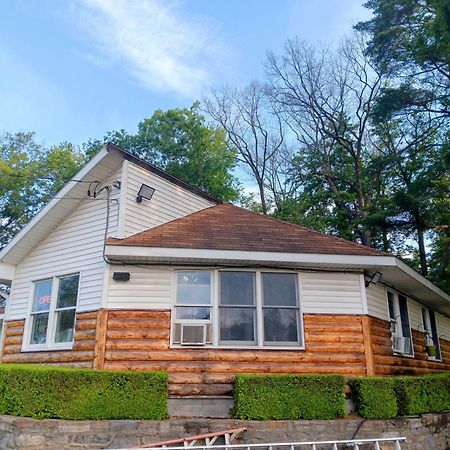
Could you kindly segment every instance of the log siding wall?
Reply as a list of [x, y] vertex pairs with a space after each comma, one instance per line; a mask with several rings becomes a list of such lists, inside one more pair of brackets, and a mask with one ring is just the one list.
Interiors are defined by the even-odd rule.
[[450, 341], [443, 338], [439, 339], [442, 357], [442, 362], [429, 360], [425, 352], [424, 337], [424, 333], [413, 329], [412, 333], [414, 349], [414, 357], [394, 355], [392, 349], [391, 337], [389, 329], [389, 322], [374, 317], [370, 317], [371, 330], [373, 354], [375, 375], [411, 375], [441, 372], [450, 370]]
[[362, 317], [358, 315], [304, 315], [304, 321], [306, 350], [280, 350], [200, 348], [169, 348], [170, 322], [170, 311], [141, 311], [109, 310], [107, 322], [104, 369], [133, 370], [163, 370], [169, 373], [170, 395], [229, 395], [232, 391], [232, 385], [235, 373], [340, 373], [348, 375], [365, 375], [366, 371], [362, 326]]
[[95, 312], [77, 313], [76, 320], [73, 349], [69, 350], [40, 351], [30, 352], [21, 352], [24, 329], [24, 320], [5, 322], [4, 337], [4, 344], [1, 362], [8, 363], [41, 363], [73, 366], [71, 367], [91, 368], [93, 367], [97, 320], [99, 312]]
[[170, 310], [101, 310], [77, 314], [73, 350], [26, 352], [21, 352], [24, 327], [24, 320], [5, 322], [2, 363], [42, 363], [77, 367], [119, 370], [158, 370], [167, 371], [169, 375], [169, 391], [171, 395], [231, 395], [235, 373], [338, 373], [349, 376], [422, 374], [450, 370], [450, 341], [440, 338], [443, 362], [429, 361], [425, 353], [424, 333], [413, 330], [414, 358], [394, 355], [392, 351], [388, 321], [369, 316], [355, 315], [304, 314], [305, 350], [285, 349], [276, 350], [207, 348], [170, 348]]

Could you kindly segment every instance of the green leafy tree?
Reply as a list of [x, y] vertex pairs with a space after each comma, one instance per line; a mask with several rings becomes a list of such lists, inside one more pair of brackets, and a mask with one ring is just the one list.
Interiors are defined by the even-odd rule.
[[406, 113], [413, 111], [430, 111], [439, 116], [450, 116], [450, 95], [449, 91], [450, 75], [450, 3], [446, 0], [370, 0], [363, 5], [373, 11], [373, 18], [367, 21], [358, 23], [355, 28], [371, 36], [367, 46], [367, 52], [379, 68], [390, 77], [393, 85], [386, 86], [379, 100], [379, 113], [389, 114], [401, 112]]
[[228, 143], [224, 130], [207, 124], [205, 118], [199, 111], [199, 103], [195, 103], [190, 109], [171, 109], [166, 111], [158, 110], [149, 118], [139, 123], [137, 134], [130, 134], [123, 130], [108, 133], [103, 140], [90, 141], [85, 147], [87, 154], [91, 156], [108, 141], [120, 146], [141, 158], [157, 166], [188, 183], [205, 191], [225, 201], [234, 200], [238, 197], [238, 184], [232, 173], [236, 163], [236, 150]]
[[7, 244], [16, 233], [36, 214], [79, 169], [84, 162], [84, 155], [79, 152], [70, 144], [66, 143], [46, 149], [36, 142], [33, 133], [19, 133], [15, 134], [7, 134], [0, 138], [0, 248]]

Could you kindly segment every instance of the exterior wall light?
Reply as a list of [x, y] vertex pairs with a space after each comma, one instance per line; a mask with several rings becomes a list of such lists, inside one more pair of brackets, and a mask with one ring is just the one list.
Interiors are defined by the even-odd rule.
[[365, 282], [365, 286], [368, 287], [371, 283], [376, 284], [379, 282], [382, 276], [382, 273], [377, 271], [372, 275], [370, 279]]
[[152, 197], [155, 191], [155, 189], [145, 184], [142, 184], [137, 194], [136, 201], [137, 203], [141, 203], [143, 199], [151, 200]]

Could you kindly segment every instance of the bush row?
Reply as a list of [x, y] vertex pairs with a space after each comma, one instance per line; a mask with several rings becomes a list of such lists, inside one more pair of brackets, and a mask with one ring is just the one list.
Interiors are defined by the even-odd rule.
[[[337, 375], [236, 375], [234, 417], [241, 419], [269, 420], [274, 419], [331, 419], [344, 416], [344, 377]], [[399, 416], [450, 410], [450, 374], [434, 374], [436, 375], [381, 377], [364, 377], [347, 380], [351, 387], [357, 411], [361, 416], [370, 419], [384, 419]]]
[[405, 376], [358, 378], [349, 380], [352, 389], [357, 411], [362, 416], [369, 419], [390, 418], [398, 416], [409, 415], [450, 410], [450, 373], [445, 374], [438, 374], [418, 376]]
[[344, 377], [339, 375], [280, 375], [237, 375], [235, 385], [235, 404], [233, 413], [236, 418], [264, 420], [275, 419], [333, 419], [344, 415]]
[[80, 369], [61, 368], [33, 365], [0, 364], [0, 414], [39, 418], [82, 419], [162, 419], [167, 417], [167, 374], [159, 372], [120, 372]]

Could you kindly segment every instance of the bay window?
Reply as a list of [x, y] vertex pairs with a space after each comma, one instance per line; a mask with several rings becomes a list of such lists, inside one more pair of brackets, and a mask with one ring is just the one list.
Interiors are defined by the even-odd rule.
[[77, 300], [78, 296], [79, 278], [79, 274], [72, 274], [72, 275], [57, 277], [38, 281], [34, 283], [34, 291], [30, 317], [28, 345], [24, 346], [36, 349], [41, 349], [58, 348], [71, 345], [73, 338]]
[[[176, 345], [208, 345], [222, 347], [303, 347], [301, 326], [302, 322], [299, 301], [298, 278], [297, 273], [273, 272], [261, 270], [230, 270], [181, 271], [175, 272], [175, 299], [172, 317], [172, 343]], [[188, 331], [189, 341], [182, 338]]]

